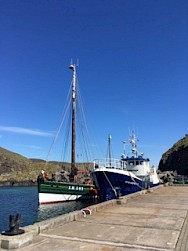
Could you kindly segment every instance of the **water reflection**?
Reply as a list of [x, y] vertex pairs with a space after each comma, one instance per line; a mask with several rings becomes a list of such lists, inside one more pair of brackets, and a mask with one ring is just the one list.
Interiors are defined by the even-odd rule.
[[95, 204], [97, 201], [94, 202], [93, 200], [89, 200], [87, 201], [72, 201], [59, 203], [55, 204], [39, 205], [38, 210], [38, 215], [37, 222], [39, 222], [48, 219], [65, 214], [71, 212], [78, 210], [80, 210], [85, 207]]
[[58, 203], [56, 204], [38, 205], [38, 196], [37, 187], [0, 187], [0, 199], [1, 203], [0, 210], [1, 208], [0, 215], [0, 232], [9, 229], [9, 215], [14, 215], [18, 213], [21, 214], [21, 227], [26, 226], [45, 220], [65, 214], [74, 211], [79, 210], [90, 205], [96, 204], [98, 201], [87, 200], [89, 201], [77, 201]]

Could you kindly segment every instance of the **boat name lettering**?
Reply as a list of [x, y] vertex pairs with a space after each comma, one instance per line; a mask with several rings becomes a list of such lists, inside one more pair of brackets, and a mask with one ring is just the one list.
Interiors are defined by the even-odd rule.
[[74, 190], [83, 191], [84, 190], [83, 187], [71, 185], [67, 188], [70, 190]]
[[135, 182], [125, 181], [125, 183], [135, 185], [136, 184], [137, 185], [139, 184]]

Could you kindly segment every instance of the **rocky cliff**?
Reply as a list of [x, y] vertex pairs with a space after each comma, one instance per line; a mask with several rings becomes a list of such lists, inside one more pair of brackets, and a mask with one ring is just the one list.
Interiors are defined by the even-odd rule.
[[177, 171], [177, 174], [184, 175], [188, 175], [188, 134], [186, 134], [186, 135], [171, 147], [168, 151], [163, 154], [159, 164], [159, 168], [157, 168], [161, 171]]

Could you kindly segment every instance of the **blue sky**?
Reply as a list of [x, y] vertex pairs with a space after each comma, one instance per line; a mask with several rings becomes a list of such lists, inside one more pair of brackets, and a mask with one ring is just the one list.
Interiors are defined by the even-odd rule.
[[119, 158], [123, 150], [122, 141], [127, 140], [129, 136], [129, 130], [135, 130], [139, 138], [138, 149], [151, 159], [151, 164], [157, 166], [163, 153], [187, 133], [188, 118], [187, 114], [188, 98], [188, 0], [97, 0], [93, 1], [89, 0], [80, 1], [66, 0], [59, 1], [35, 0], [22, 1], [18, 0], [0, 0], [0, 135], [0, 146], [28, 157], [45, 159], [52, 141], [60, 119], [71, 80], [71, 73], [69, 69], [70, 59], [79, 59], [79, 66], [77, 71], [90, 138], [93, 158], [105, 157], [106, 155], [108, 133], [112, 135], [113, 156]]

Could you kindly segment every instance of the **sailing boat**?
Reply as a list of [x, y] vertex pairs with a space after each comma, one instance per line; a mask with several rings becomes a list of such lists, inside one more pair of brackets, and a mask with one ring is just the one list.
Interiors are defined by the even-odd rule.
[[155, 168], [149, 166], [149, 158], [144, 158], [143, 154], [138, 153], [136, 144], [137, 138], [134, 131], [130, 137], [129, 142], [131, 146], [131, 156], [125, 155], [125, 149], [121, 159], [116, 159], [112, 158], [111, 153], [111, 135], [108, 139], [109, 155], [107, 159], [99, 159], [95, 160], [94, 167], [91, 173], [93, 179], [99, 192], [100, 200], [110, 200], [115, 198], [129, 194], [153, 187], [159, 185], [159, 179]]
[[61, 180], [59, 181], [52, 179], [47, 178], [43, 169], [40, 175], [39, 175], [37, 180], [38, 186], [39, 204], [43, 204], [56, 203], [60, 202], [78, 200], [82, 200], [90, 198], [93, 198], [96, 191], [94, 185], [90, 184], [86, 184], [85, 182], [79, 183], [75, 178], [78, 170], [76, 166], [76, 109], [76, 104], [77, 90], [76, 85], [77, 81], [76, 70], [76, 65], [72, 63], [69, 67], [70, 70], [72, 70], [72, 82], [71, 105], [72, 103], [71, 110], [71, 139], [72, 137], [71, 144], [71, 165], [70, 180], [66, 181]]

